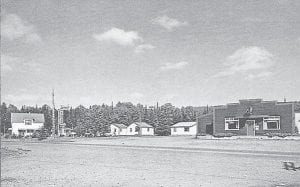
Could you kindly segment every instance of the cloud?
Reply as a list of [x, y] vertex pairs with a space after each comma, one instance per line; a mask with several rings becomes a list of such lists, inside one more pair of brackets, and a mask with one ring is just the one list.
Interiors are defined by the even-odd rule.
[[187, 25], [189, 23], [185, 22], [180, 22], [179, 20], [172, 18], [169, 17], [165, 15], [165, 16], [158, 17], [154, 19], [153, 23], [161, 26], [169, 31], [172, 31], [174, 28]]
[[93, 37], [97, 40], [101, 42], [113, 42], [119, 45], [124, 46], [132, 46], [137, 42], [142, 42], [143, 40], [143, 38], [135, 31], [125, 31], [121, 29], [117, 28], [111, 28], [111, 29], [103, 33], [99, 34], [94, 34]]
[[140, 99], [144, 97], [144, 95], [143, 94], [138, 92], [135, 92], [131, 94], [130, 97], [132, 99]]
[[184, 61], [180, 61], [182, 62], [174, 63], [166, 63], [158, 69], [161, 71], [176, 70], [182, 69], [183, 68], [188, 65], [188, 62]]
[[248, 75], [247, 75], [246, 79], [251, 80], [259, 78], [262, 79], [260, 78], [264, 79], [270, 77], [272, 74], [272, 72], [268, 71], [263, 71], [265, 72], [261, 72], [256, 74], [251, 73]]
[[240, 49], [239, 49], [231, 55], [227, 57], [227, 58], [223, 64], [224, 66], [224, 70], [220, 72], [213, 76], [214, 77], [220, 77], [229, 76], [237, 74], [243, 74], [247, 77], [251, 76], [250, 77], [251, 79], [256, 78], [260, 78], [270, 76], [269, 68], [270, 68], [274, 65], [273, 56], [270, 52], [263, 48], [262, 48], [254, 46], [252, 47], [244, 47]]
[[31, 70], [29, 71], [35, 72], [33, 71], [38, 72], [40, 72], [42, 70], [42, 66], [40, 64], [33, 62], [25, 62], [27, 63], [23, 63], [24, 68], [25, 67], [23, 71], [27, 72], [28, 70], [29, 69]]
[[1, 54], [1, 69], [4, 73], [7, 72], [12, 71], [13, 69], [12, 64], [20, 59], [18, 59], [18, 58], [3, 54]]
[[4, 99], [7, 101], [11, 102], [15, 103], [14, 102], [18, 103], [19, 102], [31, 102], [33, 103], [41, 99], [42, 96], [36, 95], [27, 94], [23, 94], [15, 95], [9, 94], [7, 95], [6, 95]]
[[17, 15], [15, 14], [6, 14], [1, 21], [1, 36], [7, 39], [12, 41], [18, 39], [23, 39], [27, 42], [41, 42], [41, 38], [37, 32], [35, 27], [33, 25], [27, 24]]
[[286, 4], [290, 2], [290, 0], [278, 0], [278, 2], [281, 6], [282, 5]]
[[139, 45], [135, 48], [134, 52], [139, 54], [142, 53], [143, 53], [147, 50], [151, 50], [155, 48], [156, 47], [150, 44], [142, 44], [140, 45]]
[[42, 65], [34, 62], [26, 62], [24, 58], [20, 59], [22, 58], [11, 56], [12, 55], [1, 54], [1, 70], [3, 73], [12, 72], [28, 72], [28, 70], [29, 68], [31, 72], [35, 72], [40, 73], [40, 72], [42, 69]]
[[170, 101], [174, 99], [177, 95], [175, 94], [169, 93], [171, 94], [167, 94], [163, 96], [163, 100], [166, 101]]

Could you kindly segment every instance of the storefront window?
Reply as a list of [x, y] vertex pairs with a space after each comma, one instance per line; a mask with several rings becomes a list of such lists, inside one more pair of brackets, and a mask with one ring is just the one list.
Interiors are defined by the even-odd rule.
[[280, 117], [278, 116], [272, 116], [270, 117], [265, 117], [263, 120], [263, 129], [266, 130], [279, 130], [280, 128]]
[[239, 130], [239, 119], [237, 118], [225, 118], [225, 130]]

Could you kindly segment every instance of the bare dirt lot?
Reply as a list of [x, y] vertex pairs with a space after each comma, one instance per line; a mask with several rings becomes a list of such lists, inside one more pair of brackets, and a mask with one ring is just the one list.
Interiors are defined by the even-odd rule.
[[286, 140], [261, 140], [257, 139], [217, 140], [195, 139], [188, 137], [111, 137], [109, 138], [88, 138], [62, 139], [50, 141], [22, 140], [2, 142], [1, 157], [1, 180], [2, 186], [275, 186], [300, 186], [300, 170], [284, 170], [281, 162], [288, 161], [293, 162], [300, 167], [300, 141]]

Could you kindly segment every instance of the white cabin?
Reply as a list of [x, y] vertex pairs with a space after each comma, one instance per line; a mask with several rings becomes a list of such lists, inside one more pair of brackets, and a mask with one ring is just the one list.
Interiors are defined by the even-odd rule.
[[127, 135], [127, 126], [123, 124], [111, 124], [110, 129], [111, 127], [111, 133], [109, 134], [116, 135]]
[[133, 123], [127, 127], [127, 135], [154, 135], [154, 128], [150, 125], [144, 122], [137, 122]]
[[12, 129], [11, 127], [12, 132], [11, 133], [18, 136], [18, 135], [23, 136], [29, 136], [33, 135], [34, 132], [41, 129], [44, 125], [45, 120], [44, 118], [44, 114], [32, 113], [11, 113], [11, 123]]
[[199, 123], [195, 122], [181, 122], [177, 123], [172, 126], [171, 127], [171, 135], [196, 135], [197, 131], [197, 124]]

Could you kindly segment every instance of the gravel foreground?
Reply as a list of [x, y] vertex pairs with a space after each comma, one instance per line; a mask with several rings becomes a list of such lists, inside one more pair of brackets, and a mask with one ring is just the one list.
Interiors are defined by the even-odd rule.
[[[1, 186], [275, 186], [300, 186], [300, 170], [284, 170], [282, 163], [286, 161], [293, 162], [298, 166], [300, 165], [300, 151], [299, 141], [288, 141], [234, 140], [223, 140], [211, 141], [195, 139], [188, 137], [116, 137], [112, 138], [87, 138], [46, 140], [41, 142], [33, 140], [17, 141], [2, 141], [1, 156]], [[257, 149], [252, 149], [254, 144]]]

